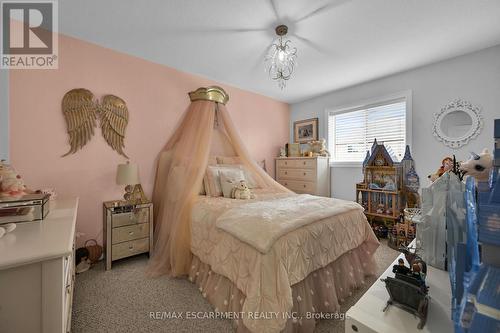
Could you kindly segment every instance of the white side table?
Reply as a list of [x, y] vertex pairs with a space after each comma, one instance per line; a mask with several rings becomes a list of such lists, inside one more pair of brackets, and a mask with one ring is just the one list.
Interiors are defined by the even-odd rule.
[[[448, 272], [427, 265], [428, 272], [426, 282], [429, 288], [429, 292], [430, 300], [427, 319], [425, 326], [420, 330], [416, 328], [420, 320], [415, 316], [393, 305], [383, 312], [389, 296], [384, 283], [379, 279], [384, 279], [388, 276], [393, 277], [392, 266], [397, 264], [398, 258], [403, 258], [408, 265], [402, 253], [387, 269], [377, 280], [356, 304], [349, 309], [346, 314], [345, 333], [371, 333], [375, 332], [386, 333], [399, 333], [403, 332], [408, 333], [453, 333], [453, 323], [451, 320], [451, 291]], [[409, 246], [414, 248], [415, 239]]]

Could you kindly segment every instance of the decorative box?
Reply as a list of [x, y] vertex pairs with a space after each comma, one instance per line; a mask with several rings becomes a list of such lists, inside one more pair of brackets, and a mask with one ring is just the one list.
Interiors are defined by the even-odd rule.
[[44, 219], [49, 212], [49, 199], [50, 195], [46, 194], [28, 194], [18, 198], [12, 197], [0, 199], [0, 224], [16, 222], [21, 222], [38, 221]]

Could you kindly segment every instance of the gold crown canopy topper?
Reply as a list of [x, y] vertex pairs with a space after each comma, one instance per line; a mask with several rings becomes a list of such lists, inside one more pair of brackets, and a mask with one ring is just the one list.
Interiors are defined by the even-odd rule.
[[217, 102], [225, 105], [229, 99], [229, 95], [220, 87], [216, 86], [212, 86], [208, 87], [201, 87], [194, 91], [188, 93], [191, 101], [203, 100], [207, 100]]
[[121, 155], [127, 158], [129, 157], [123, 152], [124, 146], [125, 131], [128, 123], [129, 113], [125, 101], [118, 97], [113, 95], [105, 95], [100, 102], [94, 99], [93, 93], [86, 89], [81, 88], [68, 91], [64, 96], [62, 102], [62, 109], [66, 122], [69, 136], [70, 150], [63, 157], [76, 152], [88, 143], [94, 134], [94, 130], [97, 125], [97, 120], [99, 118], [102, 134], [108, 144]]

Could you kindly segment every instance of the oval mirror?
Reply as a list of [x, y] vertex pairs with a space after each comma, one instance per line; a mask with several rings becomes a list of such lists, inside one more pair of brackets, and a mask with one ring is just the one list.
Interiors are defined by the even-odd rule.
[[457, 100], [447, 105], [434, 115], [433, 135], [447, 146], [454, 148], [459, 148], [468, 143], [469, 140], [477, 136], [482, 128], [483, 124], [479, 108], [466, 101], [461, 100]]

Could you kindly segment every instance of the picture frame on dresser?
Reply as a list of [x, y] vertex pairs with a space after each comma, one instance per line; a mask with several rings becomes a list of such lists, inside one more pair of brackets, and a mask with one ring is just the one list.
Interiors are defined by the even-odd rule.
[[307, 119], [294, 122], [294, 142], [297, 143], [309, 143], [307, 142], [318, 140], [318, 118], [310, 118], [312, 119]]
[[299, 143], [287, 143], [286, 146], [286, 153], [288, 157], [300, 157], [301, 155], [301, 148]]

